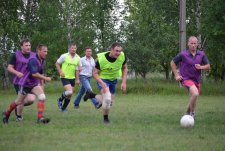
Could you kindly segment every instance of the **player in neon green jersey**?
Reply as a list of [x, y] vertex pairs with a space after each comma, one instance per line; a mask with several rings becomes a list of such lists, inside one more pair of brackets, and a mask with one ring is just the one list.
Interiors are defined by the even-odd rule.
[[70, 101], [73, 91], [75, 84], [75, 78], [76, 80], [76, 84], [80, 84], [79, 75], [79, 71], [81, 68], [80, 62], [80, 58], [78, 54], [76, 54], [77, 47], [75, 43], [71, 43], [69, 46], [69, 52], [61, 55], [59, 59], [55, 62], [57, 63], [55, 64], [61, 79], [65, 91], [62, 93], [61, 97], [58, 98], [58, 107], [62, 110], [60, 111], [65, 112], [68, 105]]
[[99, 88], [101, 92], [101, 95], [97, 95], [92, 92], [87, 92], [85, 96], [84, 97], [84, 101], [85, 101], [90, 98], [95, 98], [99, 101], [102, 102], [103, 113], [104, 123], [107, 123], [106, 124], [110, 122], [108, 117], [110, 108], [112, 104], [112, 102], [115, 98], [115, 93], [117, 81], [117, 78], [122, 76], [121, 89], [121, 90], [125, 92], [126, 90], [126, 84], [127, 74], [128, 70], [126, 60], [127, 60], [125, 55], [122, 51], [122, 47], [120, 43], [115, 42], [112, 45], [109, 52], [105, 52], [97, 54], [98, 58], [97, 62], [96, 63], [95, 68], [93, 72], [93, 76], [96, 80]]

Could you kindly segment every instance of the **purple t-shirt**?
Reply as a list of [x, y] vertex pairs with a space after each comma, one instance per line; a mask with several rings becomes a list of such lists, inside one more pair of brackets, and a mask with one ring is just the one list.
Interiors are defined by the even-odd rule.
[[174, 63], [176, 64], [180, 63], [180, 67], [179, 70], [180, 74], [183, 78], [183, 80], [192, 80], [197, 83], [200, 83], [201, 77], [201, 70], [199, 70], [195, 68], [195, 64], [205, 65], [210, 63], [209, 62], [208, 59], [204, 52], [205, 51], [197, 51], [195, 56], [192, 55], [189, 50], [185, 50], [181, 52], [180, 52], [177, 56], [173, 58]]
[[[26, 72], [29, 59], [34, 58], [35, 58], [36, 54], [37, 53], [31, 52], [29, 53], [31, 54], [24, 54], [20, 51], [16, 51], [12, 58], [15, 58], [14, 61], [15, 64], [12, 64], [12, 61], [9, 62], [11, 62], [10, 64], [14, 65], [15, 70], [16, 70], [24, 74]], [[14, 76], [13, 79], [13, 84], [17, 85], [21, 78], [20, 78], [16, 76]]]

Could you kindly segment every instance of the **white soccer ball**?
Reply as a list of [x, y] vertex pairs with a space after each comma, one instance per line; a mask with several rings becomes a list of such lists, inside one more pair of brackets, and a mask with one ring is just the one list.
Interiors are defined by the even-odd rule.
[[182, 117], [180, 121], [181, 127], [186, 128], [190, 128], [194, 126], [194, 118], [190, 115], [186, 115], [182, 116]]

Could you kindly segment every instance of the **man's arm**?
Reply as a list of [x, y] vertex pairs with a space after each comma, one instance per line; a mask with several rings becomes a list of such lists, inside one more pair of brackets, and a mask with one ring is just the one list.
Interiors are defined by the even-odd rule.
[[51, 78], [43, 75], [37, 72], [38, 73], [33, 73], [32, 76], [39, 79], [47, 81], [51, 81]]
[[102, 87], [104, 93], [108, 92], [107, 91], [107, 86], [101, 79], [99, 75], [99, 72], [100, 70], [96, 68], [94, 68], [93, 72], [93, 76], [98, 83], [100, 83], [100, 84]]
[[124, 93], [126, 91], [126, 87], [127, 73], [128, 71], [127, 64], [124, 64], [122, 68], [122, 78], [121, 89]]
[[7, 69], [9, 72], [15, 75], [20, 78], [21, 77], [23, 76], [23, 73], [19, 72], [20, 71], [15, 70], [14, 65], [8, 64]]
[[177, 81], [181, 81], [183, 78], [177, 71], [177, 66], [174, 62], [173, 59], [170, 64], [171, 66], [171, 68], [175, 76], [175, 78]]
[[61, 77], [65, 77], [65, 76], [61, 69], [60, 64], [56, 62], [55, 65], [58, 72]]

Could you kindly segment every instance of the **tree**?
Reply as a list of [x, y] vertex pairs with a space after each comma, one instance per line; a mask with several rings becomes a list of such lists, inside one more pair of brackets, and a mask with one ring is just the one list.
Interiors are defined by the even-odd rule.
[[211, 65], [212, 68], [210, 73], [214, 78], [216, 81], [225, 79], [225, 47], [224, 43], [225, 39], [225, 11], [224, 7], [225, 5], [225, 1], [215, 0], [216, 1], [203, 0], [202, 3], [202, 32], [204, 36], [205, 36], [207, 40], [206, 41], [207, 44], [206, 51], [208, 55]]
[[19, 30], [21, 26], [21, 23], [19, 17], [18, 10], [21, 10], [22, 6], [22, 2], [20, 1], [13, 0], [9, 1], [5, 0], [1, 0], [0, 10], [2, 13], [0, 17], [0, 63], [2, 66], [1, 70], [2, 80], [4, 88], [7, 88], [8, 86], [9, 81], [7, 76], [8, 74], [6, 68], [7, 64], [7, 60], [8, 62], [10, 56], [14, 49], [18, 49], [17, 48], [15, 45], [15, 43], [19, 42], [19, 38], [20, 32]]

